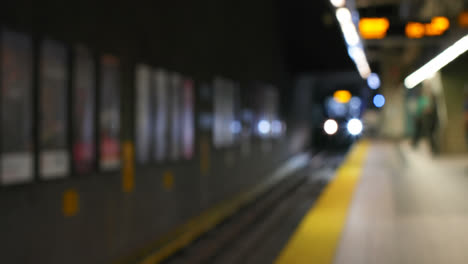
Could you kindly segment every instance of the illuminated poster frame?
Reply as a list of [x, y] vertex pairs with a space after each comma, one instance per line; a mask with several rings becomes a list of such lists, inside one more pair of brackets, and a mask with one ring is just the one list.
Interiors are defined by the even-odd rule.
[[120, 154], [121, 150], [120, 141], [121, 120], [120, 91], [120, 62], [118, 58], [112, 55], [103, 55], [100, 59], [100, 76], [99, 99], [99, 168], [104, 171], [111, 171], [118, 170], [121, 166], [121, 159]]
[[234, 134], [232, 130], [234, 120], [235, 116], [234, 111], [234, 91], [235, 87], [234, 83], [228, 80], [218, 77], [214, 79], [213, 88], [213, 98], [214, 102], [213, 110], [214, 114], [213, 125], [213, 140], [214, 146], [218, 148], [227, 147], [233, 145], [234, 141]]
[[67, 51], [64, 45], [54, 40], [44, 39], [40, 45], [39, 64], [39, 164], [39, 178], [46, 180], [66, 177], [70, 170], [68, 146], [68, 113], [67, 100], [69, 91], [68, 86]]
[[194, 149], [194, 139], [195, 135], [194, 120], [194, 84], [193, 80], [189, 79], [185, 79], [183, 86], [182, 101], [183, 99], [182, 105], [183, 109], [182, 110], [182, 152], [185, 159], [189, 160], [193, 157]]
[[0, 99], [1, 123], [0, 166], [0, 184], [7, 185], [25, 183], [33, 181], [34, 177], [34, 153], [33, 116], [33, 50], [31, 37], [25, 34], [15, 32], [2, 29], [0, 34]]
[[150, 161], [151, 157], [151, 152], [152, 142], [151, 142], [153, 130], [152, 131], [153, 126], [152, 109], [151, 76], [152, 70], [148, 65], [140, 64], [136, 66], [136, 78], [135, 82], [136, 92], [135, 115], [135, 133], [136, 155], [136, 159], [139, 163], [144, 164]]
[[96, 162], [96, 142], [95, 130], [96, 124], [95, 120], [96, 110], [96, 66], [92, 55], [89, 50], [82, 46], [75, 46], [75, 57], [73, 71], [73, 81], [72, 85], [73, 103], [72, 134], [72, 160], [75, 173], [80, 174], [86, 174], [94, 171]]
[[170, 113], [171, 117], [170, 121], [171, 125], [170, 138], [171, 145], [170, 150], [170, 156], [171, 160], [175, 161], [180, 159], [181, 154], [181, 142], [182, 136], [181, 130], [182, 126], [181, 109], [181, 102], [182, 104], [181, 96], [183, 81], [182, 76], [177, 73], [172, 73], [171, 78], [170, 101]]
[[153, 102], [155, 102], [154, 111], [155, 111], [154, 116], [155, 120], [154, 125], [154, 129], [153, 152], [155, 161], [161, 162], [167, 159], [169, 155], [169, 148], [170, 144], [168, 143], [169, 135], [169, 121], [171, 117], [169, 108], [170, 104], [169, 99], [169, 76], [167, 72], [162, 69], [156, 69], [153, 74], [153, 86], [154, 90], [153, 94], [154, 98]]

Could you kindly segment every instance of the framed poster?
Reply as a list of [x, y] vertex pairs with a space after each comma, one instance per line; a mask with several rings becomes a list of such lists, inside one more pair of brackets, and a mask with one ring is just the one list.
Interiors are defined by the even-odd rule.
[[221, 111], [222, 109], [223, 92], [224, 80], [220, 78], [215, 78], [213, 85], [213, 110], [214, 114], [213, 123], [213, 142], [215, 147], [221, 147], [223, 144], [223, 120]]
[[199, 100], [198, 107], [199, 107], [197, 111], [198, 115], [197, 121], [199, 130], [204, 133], [212, 133], [213, 127], [213, 115], [212, 111], [213, 103], [213, 97], [212, 86], [207, 83], [202, 83], [197, 91]]
[[182, 79], [181, 75], [177, 73], [173, 73], [171, 76], [170, 103], [171, 102], [170, 106], [171, 110], [170, 113], [171, 117], [170, 122], [171, 120], [171, 129], [170, 133], [171, 137], [170, 141], [171, 143], [170, 151], [171, 155], [170, 156], [172, 160], [177, 160], [180, 158], [181, 146], [181, 130], [182, 126], [181, 113], [181, 101]]
[[32, 45], [32, 41], [29, 36], [22, 34], [5, 30], [2, 29], [0, 39], [0, 54], [1, 62], [0, 77], [0, 99], [1, 121], [0, 184], [6, 185], [30, 182], [34, 178], [33, 167], [34, 157], [33, 153], [34, 147], [33, 132], [32, 128], [33, 124], [33, 105], [32, 74], [33, 70]]
[[67, 150], [68, 121], [67, 100], [68, 92], [67, 85], [68, 81], [67, 62], [67, 55], [65, 47], [61, 43], [51, 40], [44, 40], [40, 48], [39, 75], [39, 96], [40, 100], [39, 107], [39, 176], [43, 179], [50, 179], [66, 177], [69, 171], [69, 154]]
[[121, 164], [120, 151], [120, 62], [115, 56], [109, 55], [103, 55], [100, 60], [100, 65], [101, 69], [99, 99], [100, 108], [99, 113], [99, 138], [100, 142], [99, 157], [99, 163], [100, 169], [106, 171], [119, 169]]
[[96, 87], [95, 65], [92, 56], [88, 50], [82, 46], [75, 47], [75, 58], [73, 70], [73, 104], [72, 137], [72, 154], [73, 166], [76, 173], [81, 174], [89, 173], [94, 170], [96, 158], [95, 141], [95, 99]]
[[153, 127], [152, 122], [153, 118], [152, 118], [151, 73], [151, 67], [141, 64], [136, 66], [136, 105], [135, 118], [136, 122], [135, 127], [136, 154], [136, 158], [139, 163], [147, 163], [151, 157], [151, 149], [152, 129]]
[[170, 114], [169, 107], [169, 80], [167, 72], [161, 69], [157, 69], [159, 70], [154, 71], [153, 76], [154, 91], [153, 93], [155, 105], [154, 109], [155, 111], [154, 115], [155, 119], [154, 126], [154, 139], [153, 141], [154, 159], [159, 162], [167, 159], [168, 155], [168, 150], [169, 122]]
[[232, 145], [234, 141], [234, 134], [232, 130], [233, 125], [234, 121], [234, 89], [235, 85], [230, 81], [220, 78], [216, 78], [214, 81], [214, 97], [214, 111], [213, 134], [213, 139], [215, 147], [226, 147]]
[[184, 80], [182, 97], [183, 101], [182, 108], [183, 106], [182, 113], [182, 151], [184, 159], [191, 159], [193, 155], [194, 149], [194, 104], [194, 100], [193, 81], [189, 79]]

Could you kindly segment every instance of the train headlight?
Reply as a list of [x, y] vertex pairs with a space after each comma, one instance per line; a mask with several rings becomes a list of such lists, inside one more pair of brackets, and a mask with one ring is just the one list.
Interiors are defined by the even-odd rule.
[[324, 124], [323, 128], [326, 134], [331, 135], [335, 134], [338, 130], [338, 124], [335, 120], [331, 119], [328, 119]]
[[358, 119], [354, 118], [350, 120], [349, 120], [347, 124], [347, 129], [350, 134], [354, 136], [355, 136], [359, 135], [362, 131], [363, 129], [363, 125], [361, 121]]

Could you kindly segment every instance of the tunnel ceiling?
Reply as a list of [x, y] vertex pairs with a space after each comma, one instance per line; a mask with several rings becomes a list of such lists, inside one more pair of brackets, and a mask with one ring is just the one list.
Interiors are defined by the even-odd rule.
[[[385, 17], [389, 19], [390, 23], [390, 27], [385, 38], [380, 40], [365, 40], [364, 43], [368, 59], [372, 65], [377, 65], [377, 68], [386, 69], [387, 72], [391, 72], [392, 79], [396, 82], [400, 82], [409, 74], [417, 69], [459, 38], [467, 33], [466, 30], [459, 28], [457, 24], [457, 19], [459, 14], [468, 7], [468, 1], [464, 0], [446, 0], [442, 1], [438, 0], [356, 0], [356, 6], [361, 17]], [[431, 37], [425, 37], [421, 39], [410, 39], [406, 37], [404, 32], [406, 23], [410, 21], [415, 21], [427, 23], [435, 16], [444, 16], [448, 18], [452, 21], [452, 25], [448, 31], [441, 36]]]
[[342, 35], [331, 8], [329, 1], [325, 0], [312, 1], [308, 0], [279, 0], [279, 21], [282, 32], [286, 63], [290, 71], [294, 73], [315, 72], [352, 71], [356, 71], [355, 66], [349, 58], [347, 53]]

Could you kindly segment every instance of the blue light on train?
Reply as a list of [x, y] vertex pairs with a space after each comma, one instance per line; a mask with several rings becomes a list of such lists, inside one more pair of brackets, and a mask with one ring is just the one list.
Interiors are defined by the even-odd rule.
[[384, 95], [378, 94], [374, 96], [373, 101], [374, 105], [378, 108], [380, 108], [384, 106], [385, 104], [385, 97], [383, 96]]
[[379, 76], [375, 73], [371, 73], [369, 77], [367, 79], [368, 86], [372, 89], [377, 89], [381, 86], [381, 82]]

